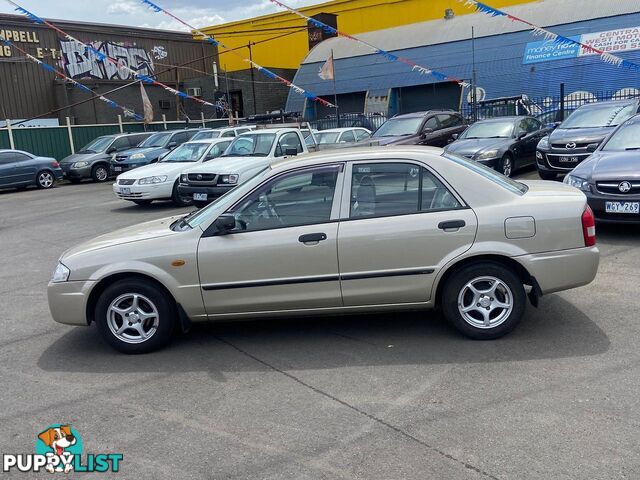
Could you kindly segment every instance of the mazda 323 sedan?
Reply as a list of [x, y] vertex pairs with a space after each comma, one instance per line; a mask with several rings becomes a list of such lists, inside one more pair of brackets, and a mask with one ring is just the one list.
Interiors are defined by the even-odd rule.
[[494, 339], [509, 333], [522, 318], [528, 296], [535, 305], [541, 295], [589, 284], [595, 277], [599, 261], [593, 215], [582, 192], [568, 185], [542, 181], [516, 182], [474, 161], [422, 146], [332, 151], [275, 163], [199, 212], [187, 216], [157, 220], [104, 235], [64, 252], [49, 285], [49, 305], [55, 321], [75, 325], [95, 324], [108, 343], [124, 353], [144, 353], [167, 344], [176, 329], [187, 330], [191, 322], [277, 316], [423, 309], [440, 306], [447, 320], [463, 334], [474, 339]]

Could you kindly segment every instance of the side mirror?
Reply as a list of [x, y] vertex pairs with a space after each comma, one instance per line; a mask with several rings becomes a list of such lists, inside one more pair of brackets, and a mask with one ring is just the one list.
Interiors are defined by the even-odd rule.
[[598, 143], [587, 144], [586, 150], [591, 153], [595, 152], [598, 149], [599, 145]]
[[158, 161], [162, 160], [163, 158], [167, 156], [169, 152], [166, 152], [162, 154], [158, 157]]
[[222, 235], [227, 234], [236, 227], [236, 221], [234, 215], [222, 215], [214, 221], [214, 225], [218, 233]]
[[298, 152], [297, 148], [286, 148], [285, 151], [285, 156], [297, 156]]
[[111, 147], [105, 152], [108, 154], [112, 154], [117, 152], [117, 148], [113, 147]]
[[426, 127], [428, 128], [424, 128], [422, 132], [424, 134], [429, 134], [434, 132], [434, 129], [430, 128]]
[[457, 140], [459, 138], [459, 134], [457, 133], [455, 133], [451, 135], [451, 137], [453, 140]]
[[521, 140], [525, 138], [528, 134], [527, 132], [520, 132], [517, 137], [518, 140]]
[[173, 141], [168, 143], [167, 148], [172, 149], [176, 147], [177, 146], [177, 142]]

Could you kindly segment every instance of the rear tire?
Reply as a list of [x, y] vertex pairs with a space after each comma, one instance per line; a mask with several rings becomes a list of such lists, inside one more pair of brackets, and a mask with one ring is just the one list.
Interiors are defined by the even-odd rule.
[[150, 205], [152, 202], [152, 200], [133, 200], [133, 203], [137, 205], [144, 206]]
[[179, 207], [185, 207], [193, 205], [193, 200], [187, 199], [185, 199], [179, 195], [178, 188], [178, 181], [175, 182], [172, 192], [172, 196], [171, 199], [174, 204], [175, 205]]
[[91, 175], [94, 182], [101, 183], [106, 182], [109, 178], [109, 169], [105, 166], [100, 164], [96, 165], [92, 168]]
[[526, 306], [526, 294], [521, 280], [513, 271], [498, 263], [488, 262], [481, 262], [464, 267], [455, 273], [447, 280], [442, 293], [442, 308], [445, 318], [459, 331], [467, 337], [478, 340], [487, 340], [500, 338], [513, 330], [521, 320]]
[[125, 280], [116, 282], [108, 287], [100, 296], [96, 305], [95, 316], [97, 328], [105, 341], [118, 351], [128, 354], [138, 354], [147, 353], [163, 347], [169, 343], [175, 328], [177, 319], [175, 305], [167, 293], [153, 283], [140, 279]]
[[53, 173], [49, 170], [41, 170], [36, 176], [36, 184], [38, 188], [43, 189], [48, 189], [52, 188], [55, 184], [55, 177]]
[[549, 172], [541, 171], [539, 169], [538, 173], [541, 179], [544, 180], [550, 180], [548, 181], [556, 180], [557, 176], [557, 174], [553, 172]]

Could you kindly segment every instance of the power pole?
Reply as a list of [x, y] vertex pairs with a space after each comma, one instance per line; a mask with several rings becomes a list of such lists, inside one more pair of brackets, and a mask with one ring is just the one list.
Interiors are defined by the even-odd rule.
[[[253, 114], [256, 115], [257, 113], [256, 95], [255, 84], [254, 70], [253, 63], [251, 63], [251, 83], [252, 87], [253, 109]], [[252, 51], [252, 42], [250, 41], [247, 46], [249, 50], [249, 58], [251, 62], [253, 62]]]
[[472, 43], [472, 84], [471, 88], [472, 112], [472, 119], [474, 122], [477, 121], [477, 76], [475, 56], [475, 33], [473, 25], [472, 27], [472, 35], [471, 39]]
[[233, 108], [229, 91], [228, 74], [228, 70], [227, 72], [226, 64], [224, 68], [225, 74], [226, 93], [227, 107], [227, 112], [229, 120], [229, 125], [233, 125], [234, 124], [233, 115]]

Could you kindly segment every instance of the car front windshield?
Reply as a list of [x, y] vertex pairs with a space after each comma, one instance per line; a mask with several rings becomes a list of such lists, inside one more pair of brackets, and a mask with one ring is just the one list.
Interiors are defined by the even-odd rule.
[[320, 132], [320, 133], [316, 135], [317, 140], [318, 144], [328, 144], [337, 143], [337, 141], [339, 134], [338, 132]]
[[616, 132], [611, 135], [602, 149], [604, 151], [617, 151], [640, 150], [640, 119], [621, 126]]
[[152, 135], [139, 145], [140, 148], [151, 147], [164, 147], [168, 142], [171, 137], [172, 133], [166, 132], [168, 133], [157, 133]]
[[202, 131], [193, 136], [191, 140], [193, 141], [198, 140], [204, 140], [218, 138], [220, 137], [220, 131], [212, 130], [210, 131]]
[[407, 118], [392, 118], [385, 122], [373, 135], [373, 137], [406, 136], [417, 134], [423, 120], [423, 117], [409, 117]]
[[234, 156], [268, 156], [271, 151], [276, 135], [272, 133], [267, 134], [247, 133], [237, 137], [235, 139], [230, 145], [223, 156], [225, 157]]
[[635, 104], [609, 106], [597, 105], [582, 106], [576, 110], [561, 124], [560, 128], [567, 129], [587, 128], [610, 127], [614, 127], [619, 125], [634, 115], [636, 108]]
[[508, 121], [489, 121], [487, 122], [478, 122], [466, 129], [460, 137], [462, 139], [472, 139], [495, 138], [510, 138], [512, 134], [514, 126], [513, 127], [513, 122]]
[[473, 161], [461, 156], [445, 151], [442, 156], [460, 165], [469, 169], [487, 179], [515, 194], [522, 195], [527, 192], [528, 188], [525, 184], [516, 181], [499, 173], [495, 170], [484, 165], [478, 162]]
[[195, 162], [200, 159], [209, 146], [207, 143], [185, 143], [172, 151], [160, 161], [164, 163], [177, 162]]
[[86, 145], [79, 151], [76, 153], [96, 153], [105, 151], [112, 142], [114, 137], [98, 137], [90, 142]]

